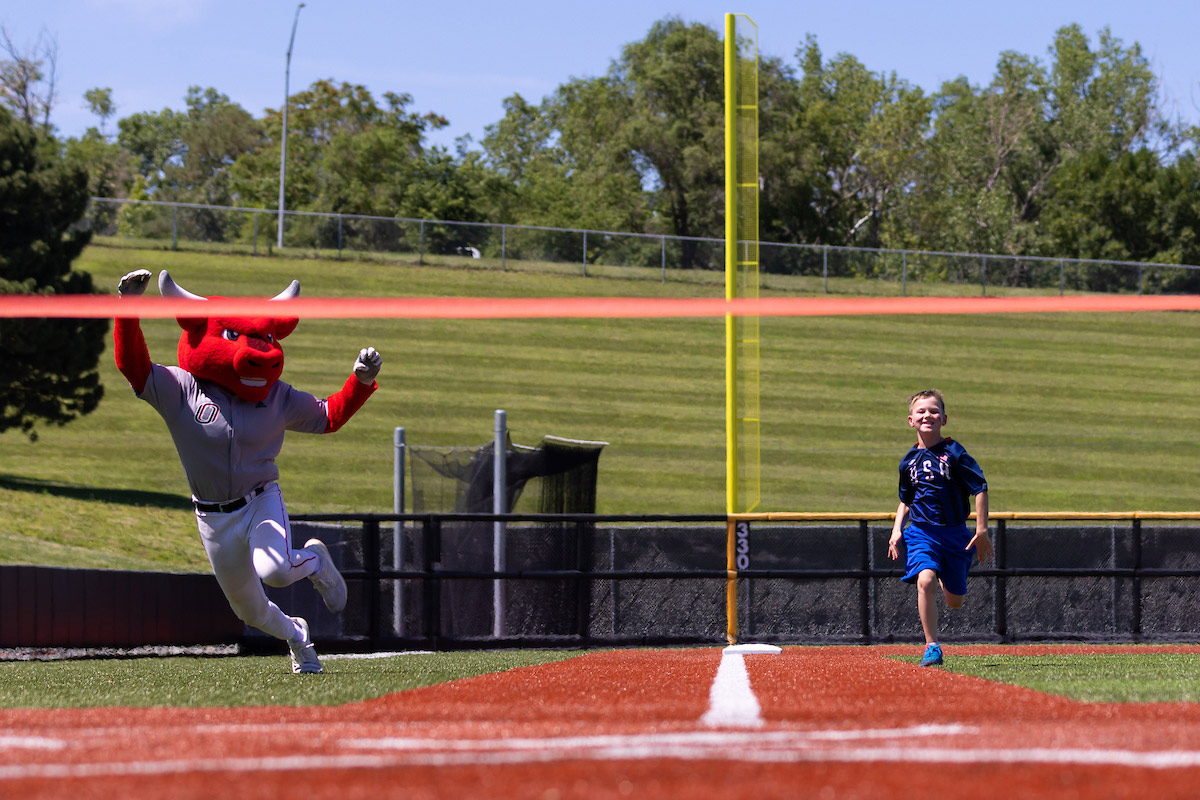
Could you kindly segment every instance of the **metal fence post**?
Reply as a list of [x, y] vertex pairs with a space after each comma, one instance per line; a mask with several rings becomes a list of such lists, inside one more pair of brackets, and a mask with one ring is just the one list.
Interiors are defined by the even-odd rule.
[[[878, 581], [872, 577], [869, 581], [869, 613], [870, 629], [872, 636], [878, 628]], [[874, 536], [869, 535], [867, 539], [868, 553], [868, 562], [872, 572], [876, 567], [877, 560], [875, 549], [875, 541]]]
[[343, 218], [340, 213], [338, 216], [338, 234], [337, 238], [338, 260], [341, 260], [342, 256], [343, 242]]
[[1142, 598], [1140, 571], [1142, 567], [1142, 528], [1140, 519], [1134, 518], [1131, 525], [1132, 533], [1132, 546], [1133, 576], [1131, 582], [1131, 636], [1136, 640], [1141, 638]]
[[[506, 411], [497, 409], [494, 414], [493, 493], [493, 514], [506, 514], [506, 454], [507, 436]], [[499, 639], [503, 637], [505, 626], [505, 612], [503, 578], [493, 578], [493, 637]], [[493, 524], [493, 567], [495, 572], [503, 572], [505, 568], [505, 523], [497, 519]]]
[[986, 297], [987, 277], [987, 256], [982, 256], [981, 275], [981, 295]]
[[[1000, 573], [995, 579], [994, 612], [995, 633], [1003, 641], [1008, 641], [1007, 624], [1007, 577]], [[1006, 567], [1006, 539], [1007, 531], [1005, 519], [999, 519], [997, 522], [995, 548], [995, 565], [998, 571], [1002, 572]]]
[[[618, 628], [618, 611], [620, 607], [620, 595], [621, 581], [614, 576], [609, 578], [609, 585], [610, 597], [609, 604], [610, 624], [609, 631], [615, 634]], [[616, 542], [616, 529], [608, 527], [608, 542], [607, 565], [611, 573], [615, 573], [618, 568]]]
[[665, 236], [660, 238], [661, 248], [661, 279], [663, 283], [665, 283], [666, 275], [666, 241]]
[[1064, 295], [1065, 285], [1065, 259], [1060, 259], [1060, 279], [1059, 284], [1060, 292], [1060, 296]]
[[[379, 614], [381, 594], [383, 590], [383, 581], [375, 579], [366, 592], [366, 608], [367, 636], [373, 647], [378, 648], [380, 636], [380, 625]], [[379, 552], [379, 524], [377, 520], [369, 519], [363, 521], [363, 571], [377, 574], [380, 567]]]
[[576, 635], [582, 640], [590, 638], [590, 600], [593, 581], [589, 576], [593, 571], [590, 542], [586, 535], [589, 530], [587, 523], [576, 522], [572, 529], [574, 536], [574, 566], [578, 574], [574, 581], [576, 607], [575, 620]]
[[872, 544], [870, 528], [867, 520], [859, 520], [859, 527], [861, 546], [861, 561], [860, 565], [864, 574], [859, 583], [860, 587], [860, 610], [861, 632], [864, 641], [869, 644], [872, 639], [871, 590], [872, 579], [870, 573], [872, 566]]
[[1143, 292], [1143, 273], [1144, 271], [1142, 265], [1139, 264], [1138, 269], [1138, 293], [1140, 296]]
[[178, 226], [177, 222], [178, 216], [178, 207], [173, 205], [172, 210], [173, 214], [172, 231], [172, 250], [177, 250], [177, 230]]
[[426, 635], [435, 650], [441, 637], [441, 580], [434, 567], [441, 559], [441, 519], [428, 514], [423, 523], [423, 607]]
[[259, 212], [255, 211], [253, 217], [253, 254], [258, 255], [257, 245], [259, 234]]
[[902, 251], [902, 296], [907, 296], [906, 288], [907, 274], [907, 253]]
[[583, 230], [583, 247], [582, 270], [582, 276], [587, 278], [587, 231]]
[[425, 223], [422, 219], [419, 224], [419, 253], [418, 264], [423, 266], [424, 244], [424, 239]]
[[502, 237], [502, 259], [501, 261], [502, 271], [506, 271], [506, 243], [507, 225], [501, 225]]
[[[405, 478], [406, 434], [404, 427], [395, 427], [393, 436], [394, 458], [393, 493], [394, 497], [393, 510], [397, 515], [405, 513]], [[396, 635], [403, 636], [405, 628], [404, 622], [403, 589], [402, 581], [398, 579], [394, 581], [393, 610], [393, 629]], [[393, 524], [393, 545], [392, 568], [398, 571], [403, 568], [403, 535], [404, 523], [397, 519]]]
[[827, 245], [823, 248], [822, 255], [823, 269], [822, 269], [824, 288], [824, 293], [828, 294], [828, 263], [827, 265], [829, 245]]
[[[1119, 617], [1118, 603], [1120, 586], [1120, 579], [1115, 575], [1109, 580], [1110, 588], [1111, 619], [1110, 624], [1111, 630], [1114, 634], [1118, 631]], [[1117, 527], [1115, 524], [1110, 527], [1108, 567], [1115, 569], [1118, 565], [1118, 540]]]

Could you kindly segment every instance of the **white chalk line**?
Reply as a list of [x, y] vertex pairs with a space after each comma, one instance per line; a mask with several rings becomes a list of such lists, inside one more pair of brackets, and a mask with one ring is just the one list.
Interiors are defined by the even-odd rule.
[[434, 651], [400, 651], [390, 652], [329, 654], [321, 655], [320, 659], [324, 661], [347, 659], [351, 660], [360, 659], [379, 659], [408, 656], [425, 655], [433, 655]]
[[[983, 748], [907, 745], [896, 742], [919, 736], [960, 736], [973, 730], [959, 725], [931, 725], [889, 729], [793, 731], [702, 731], [661, 734], [606, 735], [577, 737], [526, 737], [506, 740], [402, 738], [343, 739], [340, 746], [361, 752], [234, 758], [199, 758], [80, 764], [62, 763], [0, 765], [0, 781], [28, 779], [78, 779], [102, 777], [130, 777], [196, 773], [313, 771], [335, 769], [382, 769], [419, 766], [441, 767], [527, 765], [579, 760], [596, 761], [685, 760], [784, 764], [817, 763], [932, 763], [969, 765], [1000, 764], [1103, 766], [1150, 769], [1200, 768], [1200, 750], [1148, 751], [1076, 748]], [[863, 743], [883, 739], [875, 746]]]
[[958, 735], [976, 732], [973, 728], [956, 724], [943, 725], [924, 725], [885, 729], [782, 731], [756, 732], [722, 731], [691, 731], [649, 734], [606, 734], [566, 737], [511, 737], [504, 739], [441, 739], [432, 744], [430, 739], [414, 737], [391, 737], [344, 739], [339, 743], [345, 747], [371, 749], [470, 751], [475, 752], [559, 749], [566, 750], [626, 747], [632, 744], [651, 746], [686, 746], [718, 749], [732, 747], [790, 747], [816, 742], [904, 738], [913, 736]]
[[713, 727], [761, 727], [763, 723], [760, 705], [753, 691], [746, 668], [744, 655], [725, 653], [722, 657], [709, 693], [709, 708], [701, 718], [701, 724]]
[[0, 735], [0, 750], [9, 749], [60, 750], [68, 746], [64, 740], [34, 735]]
[[[580, 737], [578, 741], [549, 738], [514, 740], [515, 747], [506, 750], [503, 742], [488, 742], [481, 749], [479, 740], [440, 741], [435, 752], [413, 753], [412, 765], [481, 765], [538, 763], [571, 760], [642, 760], [669, 759], [765, 763], [884, 762], [914, 763], [1100, 765], [1159, 769], [1200, 767], [1200, 751], [1145, 751], [1079, 748], [972, 748], [915, 746], [892, 744], [877, 746], [828, 746], [826, 742], [876, 738], [903, 739], [918, 735], [960, 735], [968, 730], [960, 726], [921, 726], [891, 730], [746, 733], [708, 731], [692, 734]], [[415, 744], [409, 740], [344, 740], [343, 746], [407, 750]]]
[[[651, 735], [649, 739], [660, 743], [677, 744], [691, 743], [718, 746], [768, 745], [777, 742], [787, 742], [799, 737], [814, 741], [839, 741], [921, 735], [959, 735], [973, 730], [961, 725], [920, 725], [902, 729], [830, 730], [752, 734], [709, 732]], [[361, 738], [341, 740], [342, 746], [351, 748], [397, 750], [422, 750], [439, 749], [473, 751], [518, 750], [525, 748], [545, 748], [550, 741], [558, 747], [579, 748], [624, 744], [630, 737], [626, 735], [595, 735], [581, 737], [482, 739], [445, 740], [427, 736]], [[130, 728], [92, 728], [72, 731], [77, 735], [70, 740], [40, 736], [0, 735], [0, 749], [60, 750], [72, 746], [95, 746], [96, 740], [109, 740], [120, 734], [130, 735]], [[300, 730], [323, 731], [329, 726], [321, 723], [262, 723], [264, 724], [200, 725], [188, 728], [194, 733], [222, 735], [257, 734], [270, 735], [283, 729], [293, 733]], [[146, 732], [161, 731], [161, 727], [146, 725]], [[145, 734], [134, 734], [138, 738]]]

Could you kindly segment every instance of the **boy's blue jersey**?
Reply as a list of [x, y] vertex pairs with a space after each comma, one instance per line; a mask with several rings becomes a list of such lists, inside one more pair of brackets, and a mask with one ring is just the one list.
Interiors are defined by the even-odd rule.
[[961, 445], [948, 437], [938, 444], [926, 449], [915, 445], [901, 460], [899, 466], [899, 498], [909, 509], [911, 523], [920, 526], [956, 527], [964, 525], [970, 512], [970, 497], [987, 490], [987, 483], [980, 467]]

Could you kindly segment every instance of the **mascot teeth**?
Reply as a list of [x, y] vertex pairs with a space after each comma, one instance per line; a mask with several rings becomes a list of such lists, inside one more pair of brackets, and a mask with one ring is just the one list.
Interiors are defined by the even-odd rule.
[[261, 387], [267, 385], [267, 379], [245, 378], [240, 379], [244, 385], [254, 387]]

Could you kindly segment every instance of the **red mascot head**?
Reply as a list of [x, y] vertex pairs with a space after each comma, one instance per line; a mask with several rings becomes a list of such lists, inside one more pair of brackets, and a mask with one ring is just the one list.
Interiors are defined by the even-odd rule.
[[[266, 317], [240, 318], [179, 317], [177, 321], [183, 330], [178, 347], [178, 365], [198, 378], [212, 381], [248, 402], [264, 401], [282, 372], [285, 357], [279, 342], [295, 329], [299, 319]], [[177, 285], [165, 270], [159, 275], [159, 290], [164, 297], [188, 299], [202, 302], [208, 299], [188, 292]], [[293, 281], [289, 287], [271, 300], [287, 300], [299, 295], [299, 281]]]

